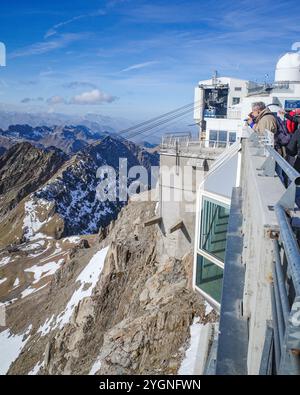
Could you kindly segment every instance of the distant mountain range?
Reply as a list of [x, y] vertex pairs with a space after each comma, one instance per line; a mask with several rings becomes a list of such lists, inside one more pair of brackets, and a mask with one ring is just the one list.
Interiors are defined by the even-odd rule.
[[22, 125], [10, 125], [7, 130], [0, 130], [0, 147], [9, 148], [16, 143], [27, 141], [41, 148], [54, 147], [58, 148], [69, 154], [75, 153], [82, 149], [89, 144], [105, 137], [109, 135], [109, 132], [95, 132], [83, 125], [73, 126], [39, 126], [33, 127], [26, 124]]
[[[41, 127], [58, 128], [63, 128], [72, 125], [88, 128], [93, 135], [98, 133], [101, 135], [107, 134], [118, 135], [119, 132], [133, 126], [141, 121], [141, 119], [134, 122], [127, 119], [117, 117], [113, 118], [99, 114], [88, 113], [83, 116], [70, 115], [57, 113], [25, 113], [2, 110], [0, 105], [0, 129], [7, 131], [11, 125], [28, 125], [33, 128]], [[197, 136], [198, 131], [198, 127], [191, 124], [193, 119], [187, 120], [180, 119], [159, 127], [149, 130], [142, 134], [137, 136], [133, 139], [135, 142], [148, 148], [153, 145], [155, 146], [160, 143], [161, 137], [164, 133], [190, 132]], [[9, 146], [6, 140], [6, 145], [0, 140], [0, 155], [1, 153], [1, 147]], [[0, 130], [0, 137], [3, 135]]]
[[70, 115], [58, 113], [29, 113], [23, 112], [5, 111], [0, 109], [0, 128], [6, 130], [10, 125], [21, 124], [26, 124], [33, 127], [40, 126], [51, 126], [55, 125], [59, 126], [70, 125], [82, 125], [96, 132], [117, 132], [134, 125], [134, 122], [120, 118], [111, 118], [111, 117], [98, 114], [87, 114], [83, 116]]

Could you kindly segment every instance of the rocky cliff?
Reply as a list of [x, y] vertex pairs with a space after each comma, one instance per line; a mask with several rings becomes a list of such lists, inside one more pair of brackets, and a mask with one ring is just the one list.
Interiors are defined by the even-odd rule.
[[13, 209], [21, 200], [42, 185], [51, 178], [67, 159], [66, 155], [61, 151], [55, 148], [44, 150], [34, 147], [30, 143], [24, 142], [12, 146], [4, 155], [0, 157], [0, 217], [7, 213], [8, 211]]
[[[0, 345], [6, 342], [18, 345], [13, 356], [7, 357], [1, 369], [11, 374], [171, 374], [177, 373], [189, 342], [189, 330], [194, 318], [199, 316], [203, 323], [215, 319], [215, 313], [211, 312], [206, 316], [203, 301], [190, 290], [190, 282], [193, 258], [188, 254], [181, 260], [172, 259], [162, 256], [157, 243], [159, 237], [156, 226], [144, 228], [143, 224], [144, 220], [153, 216], [155, 211], [155, 202], [132, 202], [120, 211], [117, 221], [102, 229], [97, 236], [88, 236], [86, 241], [64, 247], [64, 260], [45, 281], [36, 285], [39, 289], [27, 295], [22, 290], [21, 296], [14, 290], [14, 300], [8, 303], [2, 295], [2, 301], [6, 303], [7, 317], [7, 326], [5, 331], [0, 333]], [[26, 272], [42, 273], [43, 260], [39, 260], [39, 270], [32, 267], [26, 268]], [[12, 264], [7, 262], [5, 276], [9, 276], [8, 270], [13, 270]]]
[[[214, 311], [206, 311], [203, 300], [191, 290], [192, 267], [193, 257], [189, 253], [181, 259], [168, 258], [162, 250], [161, 235], [158, 225], [145, 227], [144, 222], [156, 215], [157, 202], [134, 199], [127, 205], [122, 202], [101, 202], [96, 198], [97, 170], [101, 165], [110, 165], [117, 171], [120, 157], [127, 158], [128, 168], [142, 164], [149, 173], [151, 165], [158, 165], [158, 157], [124, 140], [108, 138], [88, 146], [70, 158], [55, 149], [41, 150], [27, 143], [14, 147], [6, 153], [0, 167], [3, 185], [3, 195], [10, 199], [15, 198], [15, 207], [4, 215], [0, 224], [0, 349], [5, 351], [0, 355], [0, 374], [177, 374], [190, 342], [190, 329], [196, 318], [202, 323], [216, 320]], [[46, 178], [45, 168], [52, 169]], [[62, 164], [54, 171], [60, 160]], [[18, 168], [22, 170], [17, 177]], [[14, 193], [9, 195], [10, 188]]]

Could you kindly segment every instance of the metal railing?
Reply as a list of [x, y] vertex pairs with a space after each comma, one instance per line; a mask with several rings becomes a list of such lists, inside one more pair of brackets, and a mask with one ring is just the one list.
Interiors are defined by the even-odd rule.
[[267, 83], [257, 84], [256, 86], [249, 88], [248, 89], [248, 94], [260, 93], [274, 89], [281, 90], [285, 90], [289, 89], [290, 85], [289, 82], [278, 82], [273, 84]]
[[277, 164], [282, 170], [290, 180], [292, 182], [296, 184], [294, 185], [300, 185], [300, 174], [282, 157], [273, 147], [266, 145], [265, 148], [269, 155], [272, 160], [277, 163]]
[[273, 134], [266, 129], [265, 135], [258, 135], [254, 132], [251, 134], [250, 139], [258, 149], [258, 154], [267, 157], [260, 170], [262, 170], [264, 176], [274, 177], [278, 175], [286, 188], [285, 192], [282, 196], [278, 203], [287, 209], [294, 209], [295, 207], [296, 195], [300, 185], [300, 174], [273, 148], [274, 142]]
[[231, 109], [230, 107], [227, 111], [227, 118], [230, 119], [241, 119], [242, 115], [242, 114], [241, 110], [235, 109]]
[[186, 133], [186, 134], [176, 134], [167, 134], [162, 137], [162, 141], [160, 147], [162, 149], [172, 149], [181, 150], [185, 151], [191, 149], [215, 149], [223, 150], [235, 143], [234, 142], [209, 140], [201, 140], [192, 138], [191, 134]]
[[191, 133], [166, 133], [166, 134], [162, 136], [162, 140], [161, 145], [162, 148], [174, 148], [177, 146], [175, 145], [184, 146], [188, 144], [188, 143], [191, 139], [192, 138]]
[[272, 370], [274, 374], [300, 374], [300, 253], [299, 246], [287, 215], [283, 207], [279, 205], [275, 205], [275, 211], [279, 226], [279, 239], [275, 239], [273, 243], [274, 249], [273, 280], [271, 287], [272, 318], [273, 336], [272, 348], [269, 354], [274, 361]]

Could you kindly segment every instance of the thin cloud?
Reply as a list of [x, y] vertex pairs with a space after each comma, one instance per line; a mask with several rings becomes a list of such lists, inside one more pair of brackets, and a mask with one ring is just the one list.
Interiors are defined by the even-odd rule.
[[45, 34], [44, 38], [46, 39], [58, 33], [58, 29], [62, 27], [72, 23], [78, 20], [80, 20], [89, 17], [102, 16], [106, 14], [106, 12], [105, 11], [100, 9], [90, 13], [86, 14], [79, 15], [71, 18], [65, 21], [59, 23], [50, 28]]
[[10, 58], [17, 58], [27, 56], [35, 55], [39, 55], [47, 53], [57, 49], [60, 49], [65, 47], [71, 43], [85, 38], [88, 35], [85, 33], [78, 34], [68, 33], [69, 34], [64, 34], [60, 36], [56, 39], [49, 41], [44, 41], [32, 44], [32, 45], [17, 50], [10, 54]]
[[26, 80], [22, 81], [19, 81], [20, 84], [27, 86], [32, 86], [37, 85], [38, 81], [36, 80]]
[[32, 102], [43, 102], [44, 100], [44, 98], [43, 97], [31, 98], [27, 97], [21, 100], [21, 102], [22, 104], [26, 104]]
[[62, 85], [63, 88], [69, 89], [86, 88], [97, 89], [97, 85], [94, 84], [90, 82], [82, 81], [71, 81], [73, 82], [69, 82]]
[[56, 96], [53, 96], [47, 100], [47, 103], [51, 105], [62, 104], [66, 103], [65, 102], [64, 98], [58, 95], [54, 95]]
[[108, 8], [112, 8], [116, 6], [118, 6], [122, 4], [131, 1], [129, 0], [108, 0], [106, 6]]
[[157, 61], [148, 61], [150, 62], [138, 63], [140, 64], [135, 64], [126, 68], [120, 71], [122, 72], [126, 72], [143, 68], [148, 67], [155, 64], [160, 63]]

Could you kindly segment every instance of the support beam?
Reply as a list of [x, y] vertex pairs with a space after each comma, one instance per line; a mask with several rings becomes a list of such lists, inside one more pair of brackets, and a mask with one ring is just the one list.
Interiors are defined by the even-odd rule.
[[156, 217], [153, 217], [147, 221], [145, 222], [144, 223], [144, 227], [150, 226], [156, 224], [160, 224], [162, 220], [162, 217], [158, 216], [154, 216]]
[[175, 232], [175, 231], [180, 229], [183, 228], [184, 225], [183, 220], [180, 220], [177, 222], [171, 227], [170, 228], [169, 232], [171, 233]]

